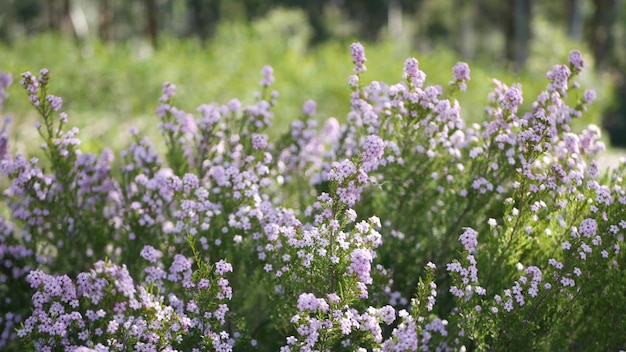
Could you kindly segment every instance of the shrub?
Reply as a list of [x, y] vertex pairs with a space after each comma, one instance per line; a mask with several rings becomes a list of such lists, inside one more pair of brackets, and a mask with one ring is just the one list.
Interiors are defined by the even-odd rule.
[[[46, 162], [9, 154], [6, 128], [0, 138], [1, 168], [7, 184], [3, 197], [8, 209], [1, 223], [2, 294], [1, 347], [35, 350], [154, 351], [158, 350], [405, 351], [428, 350], [566, 350], [583, 347], [589, 351], [626, 348], [624, 253], [625, 207], [624, 165], [605, 174], [593, 158], [605, 148], [595, 125], [577, 134], [570, 129], [571, 121], [581, 117], [595, 97], [593, 90], [579, 93], [576, 78], [585, 66], [579, 51], [571, 51], [568, 65], [557, 65], [545, 75], [549, 83], [525, 112], [521, 85], [495, 81], [484, 121], [466, 126], [456, 96], [469, 88], [470, 66], [458, 62], [448, 87], [428, 85], [416, 59], [407, 58], [400, 83], [362, 82], [366, 59], [363, 46], [356, 42], [350, 46], [355, 73], [349, 77], [351, 110], [344, 125], [331, 117], [318, 129], [315, 101], [306, 101], [300, 119], [274, 143], [268, 135], [278, 94], [271, 90], [273, 71], [268, 65], [262, 69], [261, 89], [252, 105], [245, 106], [238, 100], [200, 105], [195, 116], [175, 106], [176, 85], [165, 83], [156, 112], [166, 151], [163, 161], [147, 138], [130, 128], [131, 143], [115, 165], [113, 152], [105, 149], [99, 156], [80, 152], [79, 130], [70, 127], [60, 98], [49, 93], [50, 72], [23, 73], [21, 81], [42, 120], [37, 126]], [[3, 75], [0, 94], [12, 79]], [[577, 96], [572, 107], [563, 99]]]

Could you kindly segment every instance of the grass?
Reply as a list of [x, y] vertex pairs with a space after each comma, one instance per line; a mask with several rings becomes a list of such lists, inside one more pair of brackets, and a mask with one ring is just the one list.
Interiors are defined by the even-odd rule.
[[[334, 116], [343, 121], [350, 108], [347, 78], [353, 71], [348, 47], [351, 41], [334, 40], [310, 50], [299, 44], [304, 34], [294, 33], [278, 40], [267, 24], [224, 23], [213, 40], [205, 46], [194, 40], [163, 37], [158, 51], [153, 51], [146, 43], [131, 41], [110, 45], [96, 40], [82, 43], [50, 33], [28, 38], [6, 45], [0, 45], [0, 55], [3, 59], [0, 69], [13, 74], [15, 83], [9, 90], [10, 97], [5, 104], [4, 113], [14, 115], [14, 144], [29, 149], [34, 147], [30, 142], [35, 135], [32, 125], [36, 118], [19, 83], [19, 73], [26, 71], [37, 71], [44, 66], [50, 70], [52, 79], [51, 93], [64, 98], [64, 109], [69, 113], [70, 123], [79, 127], [88, 143], [83, 149], [94, 152], [105, 145], [118, 149], [126, 145], [126, 129], [134, 124], [150, 136], [157, 136], [156, 118], [154, 114], [162, 83], [168, 81], [178, 85], [177, 104], [186, 111], [193, 111], [201, 104], [211, 102], [225, 103], [236, 96], [245, 103], [251, 103], [261, 77], [260, 70], [265, 64], [273, 66], [276, 79], [274, 87], [280, 94], [275, 111], [275, 134], [281, 133], [289, 122], [300, 117], [302, 104], [310, 98], [318, 103], [318, 119]], [[480, 122], [491, 86], [491, 77], [498, 77], [506, 84], [522, 82], [524, 90], [526, 107], [545, 86], [542, 74], [549, 70], [555, 58], [532, 57], [532, 68], [514, 76], [500, 62], [469, 62], [472, 71], [468, 91], [458, 96], [466, 122]], [[401, 80], [403, 61], [410, 56], [418, 58], [422, 70], [429, 73], [426, 83], [445, 85], [452, 77], [451, 69], [457, 60], [452, 52], [442, 49], [427, 53], [418, 53], [401, 44], [388, 41], [380, 43], [365, 43], [368, 70], [364, 77], [367, 81], [378, 80], [393, 83]], [[599, 99], [580, 126], [592, 123], [599, 124], [602, 109], [610, 103], [611, 84], [588, 73], [584, 78], [583, 87], [597, 89]], [[553, 52], [536, 54], [555, 56], [565, 63], [568, 51], [575, 48], [561, 46], [558, 53]]]

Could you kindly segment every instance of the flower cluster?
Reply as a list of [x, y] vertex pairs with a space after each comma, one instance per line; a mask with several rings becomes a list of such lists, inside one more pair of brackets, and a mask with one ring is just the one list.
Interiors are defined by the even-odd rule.
[[[129, 344], [145, 350], [174, 350], [171, 345], [179, 335], [188, 331], [191, 323], [188, 319], [184, 319], [175, 313], [173, 308], [162, 304], [162, 297], [153, 296], [144, 287], [136, 287], [126, 268], [99, 261], [92, 271], [79, 274], [75, 283], [67, 276], [52, 276], [39, 271], [33, 271], [28, 276], [29, 283], [36, 291], [32, 298], [34, 310], [18, 332], [19, 336], [25, 338], [36, 351], [62, 347], [66, 349], [81, 346], [102, 350], [124, 351]], [[104, 302], [111, 304], [108, 308]]]
[[[72, 349], [81, 346], [100, 351], [125, 351], [138, 348], [147, 351], [166, 350], [170, 351], [183, 350], [190, 339], [199, 336], [205, 337], [193, 343], [201, 342], [218, 350], [231, 350], [235, 341], [224, 328], [229, 310], [227, 304], [198, 301], [207, 295], [213, 295], [213, 301], [228, 301], [232, 296], [228, 281], [220, 276], [232, 269], [227, 262], [216, 262], [215, 280], [204, 278], [195, 283], [191, 276], [192, 272], [189, 259], [177, 255], [167, 273], [160, 275], [151, 267], [147, 268], [153, 283], [159, 281], [157, 288], [163, 289], [162, 278], [171, 283], [179, 282], [187, 289], [195, 293], [180, 297], [170, 293], [167, 297], [169, 304], [165, 304], [166, 297], [138, 284], [133, 280], [125, 266], [120, 267], [109, 262], [98, 261], [91, 271], [80, 273], [74, 283], [67, 275], [59, 276], [48, 275], [38, 270], [30, 272], [26, 280], [36, 291], [32, 298], [34, 310], [18, 331], [18, 335], [28, 341], [28, 345], [37, 350], [60, 348]], [[156, 262], [160, 254], [154, 248], [146, 247], [141, 253], [152, 262]]]

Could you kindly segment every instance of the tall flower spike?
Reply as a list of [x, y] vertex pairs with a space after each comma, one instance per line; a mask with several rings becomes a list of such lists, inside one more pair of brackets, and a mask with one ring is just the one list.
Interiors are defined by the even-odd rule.
[[3, 106], [3, 101], [7, 98], [8, 94], [6, 92], [6, 88], [10, 86], [12, 84], [13, 80], [12, 75], [8, 73], [0, 72], [0, 110], [2, 110]]
[[39, 107], [40, 103], [37, 95], [39, 91], [39, 86], [40, 86], [39, 82], [35, 76], [30, 72], [26, 72], [22, 74], [22, 79], [20, 82], [23, 87], [28, 91], [29, 95], [29, 100], [34, 107]]
[[351, 44], [350, 48], [352, 59], [355, 66], [353, 72], [358, 75], [366, 70], [365, 62], [367, 61], [365, 56], [364, 47], [358, 42]]

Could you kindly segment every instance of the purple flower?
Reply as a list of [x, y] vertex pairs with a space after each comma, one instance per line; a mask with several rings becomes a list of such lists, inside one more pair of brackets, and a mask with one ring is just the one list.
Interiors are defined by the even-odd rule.
[[378, 309], [378, 314], [379, 314], [382, 321], [389, 325], [390, 325], [395, 321], [396, 317], [396, 313], [395, 309], [391, 306], [389, 304]]
[[223, 260], [221, 260], [215, 263], [215, 271], [218, 275], [222, 275], [225, 273], [234, 271], [233, 270], [233, 268], [231, 264]]
[[341, 135], [341, 126], [336, 118], [329, 118], [326, 122], [323, 128], [323, 134], [324, 138], [327, 143], [332, 144], [337, 143]]
[[3, 106], [3, 101], [7, 98], [8, 94], [6, 92], [6, 88], [10, 86], [11, 85], [13, 80], [12, 75], [8, 73], [0, 72], [0, 110], [2, 110]]
[[300, 312], [309, 311], [314, 311], [318, 309], [319, 304], [318, 300], [313, 293], [301, 293], [298, 299], [297, 307]]
[[351, 44], [350, 48], [352, 59], [355, 66], [354, 69], [354, 74], [358, 75], [366, 70], [365, 62], [367, 61], [365, 56], [364, 47], [359, 43], [358, 42]]
[[422, 87], [426, 77], [425, 73], [419, 69], [419, 63], [417, 59], [413, 58], [407, 58], [404, 65], [404, 69], [403, 78], [409, 81], [413, 87], [420, 88]]
[[596, 98], [596, 94], [595, 90], [589, 89], [591, 90], [586, 90], [583, 95], [583, 101], [587, 104], [591, 104]]
[[372, 282], [372, 278], [370, 276], [371, 269], [371, 265], [373, 258], [370, 250], [364, 249], [355, 249], [351, 254], [351, 258], [350, 271], [356, 274], [359, 280], [364, 283], [369, 284]]
[[503, 108], [510, 111], [512, 114], [516, 113], [518, 108], [523, 102], [523, 97], [521, 87], [522, 86], [518, 84], [510, 87], [505, 93], [500, 102]]
[[58, 111], [61, 109], [62, 105], [62, 98], [52, 95], [48, 95], [46, 98], [50, 104], [50, 106], [54, 111]]
[[552, 81], [548, 86], [548, 91], [557, 91], [563, 94], [567, 91], [567, 87], [568, 81], [571, 75], [571, 72], [568, 66], [560, 64], [561, 65], [555, 65], [552, 70], [547, 73], [545, 77]]
[[217, 285], [220, 287], [220, 292], [216, 295], [217, 299], [223, 300], [224, 299], [232, 299], [232, 289], [229, 285], [229, 281], [226, 279], [222, 278], [218, 279]]
[[26, 89], [29, 94], [29, 100], [34, 106], [38, 107], [40, 103], [39, 102], [37, 95], [39, 91], [40, 81], [30, 72], [23, 72], [22, 75], [22, 79], [20, 82], [22, 86]]
[[173, 84], [169, 82], [164, 82], [162, 88], [162, 95], [159, 99], [160, 102], [166, 102], [170, 100], [175, 94], [176, 89], [176, 85]]
[[379, 136], [375, 135], [369, 135], [361, 145], [362, 150], [363, 161], [365, 163], [374, 161], [378, 159], [382, 156], [384, 151], [385, 145], [383, 141]]
[[316, 110], [316, 102], [313, 100], [308, 100], [304, 103], [303, 107], [303, 111], [304, 115], [310, 116], [315, 114]]
[[582, 221], [579, 227], [579, 231], [583, 236], [587, 237], [591, 237], [596, 235], [597, 229], [598, 228], [597, 223], [595, 219], [587, 218]]
[[459, 239], [463, 245], [465, 249], [466, 250], [470, 253], [471, 253], [475, 252], [477, 244], [478, 244], [477, 239], [477, 237], [478, 233], [470, 227], [466, 227], [464, 232], [460, 235]]
[[329, 180], [335, 180], [340, 182], [349, 177], [357, 171], [356, 166], [349, 159], [345, 159], [340, 162], [332, 162], [332, 169], [329, 175]]
[[145, 245], [140, 253], [141, 257], [142, 257], [151, 263], [156, 263], [162, 256], [162, 252], [149, 245]]
[[571, 65], [574, 70], [574, 72], [581, 72], [585, 65], [581, 52], [577, 50], [571, 50], [569, 54], [569, 61]]
[[458, 62], [452, 69], [454, 77], [455, 83], [459, 84], [459, 88], [461, 91], [465, 91], [467, 87], [466, 82], [470, 80], [470, 69], [468, 64], [464, 62]]
[[241, 108], [241, 103], [237, 98], [230, 100], [228, 104], [228, 108], [233, 112], [238, 112]]
[[268, 65], [264, 66], [261, 72], [261, 74], [265, 77], [260, 81], [260, 85], [263, 87], [267, 87], [271, 85], [275, 80], [273, 75], [273, 71], [274, 72], [272, 67]]
[[348, 79], [348, 83], [351, 88], [358, 88], [359, 84], [359, 77], [356, 75], [350, 75]]
[[454, 79], [457, 81], [466, 81], [470, 80], [470, 69], [468, 64], [464, 62], [458, 62], [453, 68]]
[[268, 141], [269, 137], [265, 134], [256, 134], [256, 133], [252, 135], [252, 146], [255, 150], [259, 150], [267, 148], [268, 144]]

